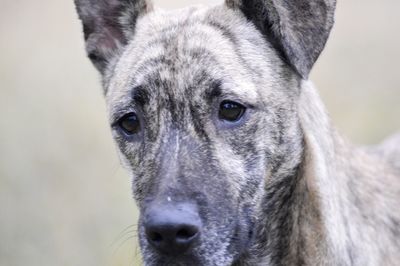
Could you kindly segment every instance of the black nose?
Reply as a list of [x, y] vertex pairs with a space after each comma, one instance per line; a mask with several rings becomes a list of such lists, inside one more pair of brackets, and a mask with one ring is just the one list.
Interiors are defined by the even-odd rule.
[[201, 229], [201, 221], [198, 214], [197, 209], [193, 204], [179, 204], [177, 205], [153, 205], [149, 207], [147, 212], [145, 212], [144, 223], [146, 235], [148, 242], [159, 251], [165, 254], [181, 254], [190, 248], [196, 241], [199, 237]]

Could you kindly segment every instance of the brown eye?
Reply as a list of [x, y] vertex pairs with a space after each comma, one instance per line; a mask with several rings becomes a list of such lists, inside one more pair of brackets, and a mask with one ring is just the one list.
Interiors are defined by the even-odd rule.
[[139, 119], [135, 113], [130, 113], [121, 118], [118, 123], [119, 127], [123, 130], [124, 133], [128, 135], [132, 135], [138, 133], [140, 130], [140, 124]]
[[246, 108], [242, 105], [238, 103], [231, 101], [224, 101], [220, 104], [219, 115], [219, 119], [224, 120], [230, 122], [235, 122], [239, 120], [244, 114], [246, 110]]

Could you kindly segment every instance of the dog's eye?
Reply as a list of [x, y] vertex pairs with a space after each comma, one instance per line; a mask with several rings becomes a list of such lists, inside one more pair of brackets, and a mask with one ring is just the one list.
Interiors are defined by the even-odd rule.
[[219, 115], [219, 119], [224, 120], [231, 122], [235, 122], [239, 120], [244, 114], [246, 110], [246, 108], [242, 105], [238, 103], [231, 101], [224, 101], [220, 104]]
[[130, 135], [132, 135], [138, 133], [140, 130], [140, 124], [138, 116], [134, 113], [129, 113], [120, 119], [118, 123], [119, 127], [123, 130], [125, 134]]

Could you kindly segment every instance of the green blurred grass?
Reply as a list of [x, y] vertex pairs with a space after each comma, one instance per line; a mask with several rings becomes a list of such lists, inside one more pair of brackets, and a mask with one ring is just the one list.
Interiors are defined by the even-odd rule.
[[[119, 235], [126, 227], [136, 223], [137, 213], [130, 191], [130, 179], [120, 166], [110, 134], [98, 76], [85, 56], [80, 25], [71, 1], [49, 0], [32, 1], [24, 0], [15, 1], [3, 0], [0, 12], [0, 131], [0, 265], [74, 265], [138, 265], [139, 257], [134, 230]], [[390, 133], [400, 129], [400, 79], [397, 62], [400, 58], [400, 19], [397, 14], [400, 7], [398, 0], [365, 1], [348, 0], [339, 2], [337, 21], [331, 40], [312, 74], [312, 78], [318, 87], [338, 128], [357, 143], [375, 143]], [[173, 8], [196, 1], [163, 1], [161, 5]]]

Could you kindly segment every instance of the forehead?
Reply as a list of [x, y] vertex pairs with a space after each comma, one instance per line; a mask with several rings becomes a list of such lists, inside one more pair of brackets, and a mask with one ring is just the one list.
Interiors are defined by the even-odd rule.
[[255, 86], [263, 76], [274, 76], [271, 66], [276, 58], [275, 54], [255, 28], [241, 15], [223, 6], [210, 8], [200, 7], [193, 7], [172, 12], [156, 11], [140, 19], [136, 26], [136, 31], [130, 43], [110, 70], [107, 92], [107, 101], [111, 104], [128, 101], [133, 89], [137, 87], [165, 89], [177, 91], [177, 95], [182, 95], [189, 90], [196, 88], [211, 86], [216, 83], [221, 84], [223, 89], [249, 100], [256, 100], [258, 96]]

